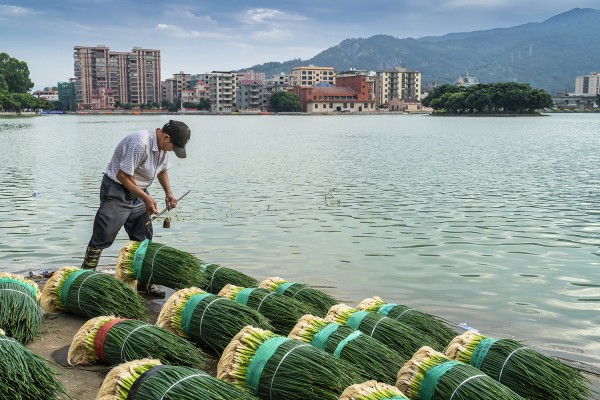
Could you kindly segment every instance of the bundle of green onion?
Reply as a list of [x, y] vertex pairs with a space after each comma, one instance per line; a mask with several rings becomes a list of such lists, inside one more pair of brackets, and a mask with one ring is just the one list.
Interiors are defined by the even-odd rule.
[[0, 327], [4, 330], [6, 335], [14, 338], [24, 344], [31, 342], [38, 334], [41, 328], [43, 311], [40, 306], [39, 300], [41, 295], [38, 286], [35, 282], [15, 274], [0, 272]]
[[552, 400], [566, 399], [575, 400], [582, 400], [591, 398], [591, 394], [586, 377], [574, 368], [525, 346], [518, 340], [489, 338], [472, 331], [468, 331], [453, 340], [444, 352], [449, 358], [469, 364], [479, 369], [497, 381], [512, 389], [526, 399]]
[[339, 398], [339, 400], [397, 400], [408, 399], [399, 389], [393, 386], [373, 380], [353, 385], [345, 390]]
[[429, 347], [425, 346], [418, 350], [412, 358], [399, 371], [396, 386], [412, 400], [437, 399], [470, 400], [522, 400], [523, 398], [507, 387], [494, 380], [473, 366], [459, 362], [451, 360], [442, 354]]
[[360, 311], [344, 304], [337, 304], [331, 308], [325, 319], [328, 322], [333, 322], [353, 328], [379, 341], [393, 350], [397, 351], [404, 362], [410, 358], [414, 352], [422, 346], [431, 343], [431, 340], [421, 332], [406, 324], [378, 314], [364, 311]]
[[302, 316], [309, 313], [310, 307], [306, 304], [289, 297], [283, 296], [265, 289], [255, 288], [244, 288], [229, 284], [219, 292], [219, 295], [231, 299], [240, 304], [246, 305], [262, 314], [269, 320], [277, 334], [287, 335]]
[[355, 367], [344, 361], [336, 358], [306, 343], [277, 335], [272, 332], [249, 326], [242, 329], [234, 338], [222, 354], [217, 367], [217, 378], [248, 389], [253, 394], [263, 399], [278, 400], [304, 400], [309, 399], [336, 400], [345, 388], [355, 383], [363, 382], [365, 379]]
[[377, 340], [347, 326], [342, 326], [336, 323], [328, 323], [322, 318], [311, 315], [305, 315], [298, 322], [287, 337], [302, 341], [310, 344], [352, 364], [362, 371], [363, 375], [368, 378], [391, 384], [395, 383], [397, 374], [404, 362], [397, 352], [391, 349]]
[[56, 379], [57, 373], [47, 365], [47, 360], [33, 353], [18, 341], [5, 335], [4, 331], [0, 328], [0, 399], [52, 400], [69, 398], [63, 385]]
[[114, 277], [105, 273], [73, 267], [64, 267], [57, 270], [44, 286], [40, 301], [43, 308], [48, 312], [55, 312], [62, 311], [89, 318], [106, 315], [113, 315], [123, 318], [146, 319], [148, 314], [145, 300], [135, 291]]
[[218, 294], [221, 289], [227, 284], [231, 284], [243, 287], [254, 287], [258, 286], [258, 281], [252, 277], [239, 271], [216, 264], [201, 264], [201, 270], [205, 276], [206, 284], [203, 288], [208, 292], [214, 294]]
[[273, 329], [265, 317], [249, 307], [237, 303], [227, 298], [214, 295], [197, 288], [189, 288], [177, 291], [168, 299], [162, 308], [156, 324], [196, 343], [204, 344], [220, 354], [230, 342], [235, 335], [246, 325], [256, 326], [265, 329]]
[[135, 289], [138, 281], [147, 285], [156, 284], [175, 289], [180, 289], [188, 287], [201, 287], [205, 285], [205, 277], [201, 270], [202, 261], [191, 254], [165, 245], [147, 240], [141, 242], [131, 241], [122, 247], [117, 258], [116, 277]]
[[272, 277], [263, 281], [259, 287], [273, 291], [278, 294], [293, 298], [300, 301], [311, 305], [311, 314], [322, 317], [326, 315], [330, 307], [331, 307], [339, 302], [337, 300], [328, 294], [302, 283], [289, 282], [279, 277]]
[[403, 322], [421, 331], [439, 345], [441, 350], [459, 333], [452, 329], [450, 323], [437, 317], [414, 309], [404, 305], [400, 305], [393, 303], [385, 303], [378, 295], [364, 300], [358, 304], [357, 309], [364, 311], [375, 312], [393, 319]]
[[162, 363], [202, 368], [205, 360], [205, 355], [201, 350], [186, 340], [167, 330], [151, 324], [137, 320], [122, 319], [111, 316], [101, 316], [89, 320], [82, 326], [74, 337], [68, 353], [68, 361], [70, 365], [89, 364], [100, 362], [112, 365], [150, 356], [159, 359]]
[[116, 366], [107, 374], [96, 398], [98, 400], [161, 400], [173, 399], [190, 400], [257, 400], [256, 398], [233, 385], [220, 381], [203, 371], [189, 367], [168, 365], [162, 365], [158, 359], [140, 359]]

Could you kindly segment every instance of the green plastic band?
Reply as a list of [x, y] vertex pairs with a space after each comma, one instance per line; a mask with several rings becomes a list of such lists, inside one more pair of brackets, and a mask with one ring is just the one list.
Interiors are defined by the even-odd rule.
[[379, 308], [377, 312], [382, 315], [387, 316], [390, 311], [399, 304], [391, 303], [387, 303], [385, 304], [384, 304]]
[[288, 288], [296, 284], [297, 283], [291, 282], [286, 282], [281, 284], [276, 288], [275, 292], [280, 295], [283, 295]]
[[323, 350], [326, 348], [327, 342], [331, 334], [337, 331], [339, 324], [335, 323], [330, 323], [317, 332], [313, 337], [311, 341], [311, 345], [319, 349]]
[[93, 273], [93, 271], [82, 269], [78, 270], [74, 270], [66, 279], [61, 286], [59, 294], [60, 300], [63, 306], [66, 306], [67, 296], [71, 285], [77, 277], [86, 272]]
[[249, 298], [250, 294], [256, 289], [254, 288], [244, 288], [238, 292], [235, 298], [235, 302], [240, 304], [247, 305]]
[[357, 311], [350, 316], [346, 322], [346, 325], [356, 330], [358, 330], [358, 328], [362, 322], [365, 317], [369, 314], [369, 312], [363, 311]]
[[200, 268], [201, 272], [206, 272], [206, 269], [210, 266], [215, 266], [218, 264], [210, 263], [201, 263]]
[[141, 272], [143, 260], [144, 260], [148, 245], [150, 242], [149, 238], [141, 242], [138, 248], [135, 252], [133, 258], [133, 263], [132, 265], [134, 276], [138, 281], [141, 277]]
[[344, 339], [338, 343], [338, 344], [333, 354], [335, 357], [340, 358], [341, 353], [344, 347], [351, 341], [355, 339], [360, 336], [363, 333], [359, 331], [354, 331]]
[[419, 386], [418, 395], [418, 400], [431, 400], [435, 390], [437, 384], [440, 378], [447, 372], [455, 366], [461, 364], [460, 362], [456, 361], [447, 361], [433, 367], [426, 371], [422, 381]]
[[9, 283], [16, 284], [22, 286], [26, 288], [33, 294], [34, 298], [37, 298], [37, 294], [36, 290], [33, 286], [22, 281], [8, 278], [0, 278], [0, 284], [3, 283]]
[[247, 368], [246, 377], [246, 386], [251, 390], [254, 395], [258, 395], [258, 384], [263, 371], [266, 364], [281, 344], [293, 340], [282, 336], [278, 336], [269, 339], [262, 343], [250, 360]]
[[204, 293], [200, 294], [196, 294], [190, 297], [184, 306], [181, 313], [181, 327], [183, 331], [187, 335], [189, 334], [189, 330], [191, 318], [198, 304], [204, 299], [209, 296], [215, 296], [208, 293]]
[[479, 369], [483, 363], [486, 357], [488, 352], [491, 347], [498, 339], [492, 338], [485, 338], [478, 344], [472, 354], [470, 359], [469, 364]]

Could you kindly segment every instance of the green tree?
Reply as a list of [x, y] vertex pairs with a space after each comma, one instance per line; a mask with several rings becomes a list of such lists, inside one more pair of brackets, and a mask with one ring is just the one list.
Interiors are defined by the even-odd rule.
[[164, 109], [169, 109], [172, 103], [172, 102], [165, 98], [164, 98], [161, 103], [161, 107]]
[[201, 110], [210, 110], [210, 100], [206, 98], [200, 98], [198, 105], [198, 109]]
[[18, 60], [9, 56], [7, 53], [0, 53], [0, 76], [2, 77], [6, 84], [10, 93], [27, 93], [32, 89], [34, 85], [29, 76], [29, 70], [26, 62]]
[[269, 107], [271, 111], [278, 112], [298, 112], [302, 111], [302, 106], [299, 99], [297, 95], [293, 93], [284, 91], [278, 91], [270, 95], [269, 100]]

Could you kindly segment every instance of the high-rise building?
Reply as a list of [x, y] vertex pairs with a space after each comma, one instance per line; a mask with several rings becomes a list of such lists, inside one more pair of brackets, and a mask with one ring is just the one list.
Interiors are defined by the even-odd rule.
[[421, 101], [421, 72], [417, 71], [410, 71], [405, 68], [398, 67], [393, 70], [381, 70], [376, 72], [376, 99], [378, 105], [387, 104], [393, 99], [396, 98], [403, 100], [412, 99]]
[[164, 83], [163, 98], [164, 98], [172, 102], [174, 102], [180, 99], [183, 91], [191, 89], [191, 74], [187, 74], [182, 71], [176, 74], [171, 78], [166, 79]]
[[150, 102], [161, 102], [161, 83], [160, 50], [145, 49], [138, 47], [134, 47], [131, 52], [112, 52], [107, 46], [99, 45], [94, 47], [80, 46], [74, 46], [74, 67], [76, 102], [78, 108], [93, 108], [92, 96], [100, 89], [110, 89], [113, 94], [115, 101], [137, 105]]
[[594, 96], [600, 93], [600, 73], [596, 72], [592, 72], [586, 76], [577, 76], [575, 86], [575, 95], [579, 96], [584, 95]]

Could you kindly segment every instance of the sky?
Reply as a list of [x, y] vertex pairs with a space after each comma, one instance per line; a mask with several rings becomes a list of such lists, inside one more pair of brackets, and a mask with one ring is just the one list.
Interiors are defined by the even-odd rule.
[[348, 38], [366, 38], [381, 33], [399, 38], [431, 36], [515, 26], [531, 22], [540, 22], [576, 7], [600, 9], [599, 0], [355, 0], [304, 1], [272, 0], [217, 1], [185, 0], [139, 1], [129, 0], [0, 0], [0, 51], [28, 64], [35, 91], [73, 77], [73, 46], [88, 46], [105, 45], [112, 51], [126, 52], [138, 47], [161, 50], [163, 80], [181, 71], [194, 74], [220, 70], [237, 70], [268, 62], [282, 62], [298, 58], [306, 60]]

